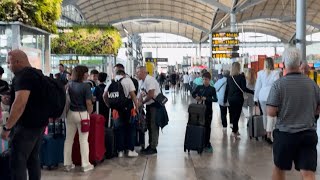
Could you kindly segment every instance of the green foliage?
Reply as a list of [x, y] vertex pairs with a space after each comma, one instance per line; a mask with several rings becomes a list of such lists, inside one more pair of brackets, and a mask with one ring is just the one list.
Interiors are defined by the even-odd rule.
[[40, 28], [47, 31], [55, 33], [57, 30], [55, 23], [60, 17], [61, 13], [61, 6], [62, 0], [0, 0], [0, 21], [6, 21], [8, 22], [19, 21], [26, 24]]
[[74, 27], [72, 31], [67, 33], [60, 33], [58, 38], [52, 38], [51, 45], [52, 53], [57, 54], [70, 54], [90, 55], [107, 54], [111, 54], [118, 55], [118, 50], [121, 46], [122, 42], [120, 34], [118, 30], [112, 26], [103, 26], [105, 27], [97, 26], [88, 26], [86, 27]]

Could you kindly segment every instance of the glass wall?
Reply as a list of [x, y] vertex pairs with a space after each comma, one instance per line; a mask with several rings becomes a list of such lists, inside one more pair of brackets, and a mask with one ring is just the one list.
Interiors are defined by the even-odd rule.
[[[21, 23], [14, 22], [12, 23], [0, 23], [0, 65], [4, 68], [5, 72], [2, 78], [6, 80], [11, 80], [12, 76], [11, 72], [7, 69], [6, 64], [6, 60], [8, 52], [13, 49], [20, 49], [24, 51], [27, 55], [30, 63], [33, 67], [44, 70], [45, 68], [45, 62], [49, 62], [49, 59], [45, 60], [46, 47], [50, 47], [45, 45], [45, 36], [49, 36], [49, 34], [39, 29], [24, 25]], [[46, 51], [49, 52], [49, 50]]]

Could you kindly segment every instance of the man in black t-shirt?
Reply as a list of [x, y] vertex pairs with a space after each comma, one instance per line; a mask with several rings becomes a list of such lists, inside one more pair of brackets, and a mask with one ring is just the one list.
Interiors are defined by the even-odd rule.
[[30, 180], [41, 180], [41, 171], [40, 166], [39, 151], [42, 140], [42, 136], [48, 119], [47, 114], [43, 106], [44, 102], [39, 95], [41, 92], [41, 77], [35, 73], [36, 69], [32, 68], [25, 53], [20, 50], [14, 50], [9, 52], [7, 62], [8, 67], [15, 75], [13, 82], [13, 87], [14, 95], [12, 104], [10, 114], [1, 134], [2, 139], [8, 140], [9, 134], [12, 133], [10, 136], [11, 146], [11, 154], [10, 161], [11, 177], [12, 179], [23, 180], [27, 179], [27, 169]]

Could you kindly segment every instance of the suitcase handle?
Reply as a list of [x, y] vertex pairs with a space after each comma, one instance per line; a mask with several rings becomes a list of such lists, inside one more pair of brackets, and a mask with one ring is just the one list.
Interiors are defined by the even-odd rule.
[[112, 112], [111, 108], [109, 108], [109, 112], [108, 123], [108, 128], [111, 128], [111, 118]]

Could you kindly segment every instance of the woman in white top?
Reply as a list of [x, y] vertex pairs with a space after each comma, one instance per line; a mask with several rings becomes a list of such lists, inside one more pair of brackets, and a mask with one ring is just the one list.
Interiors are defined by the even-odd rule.
[[[274, 69], [274, 62], [272, 58], [269, 57], [265, 59], [264, 66], [264, 70], [259, 71], [257, 76], [257, 80], [255, 88], [254, 99], [255, 103], [259, 101], [263, 114], [263, 118], [264, 128], [266, 131], [267, 127], [267, 122], [268, 120], [272, 120], [272, 117], [267, 116], [267, 113], [266, 104], [269, 93], [274, 82], [278, 79], [279, 79], [279, 72], [275, 70]], [[266, 137], [266, 141], [270, 142], [270, 139]]]

